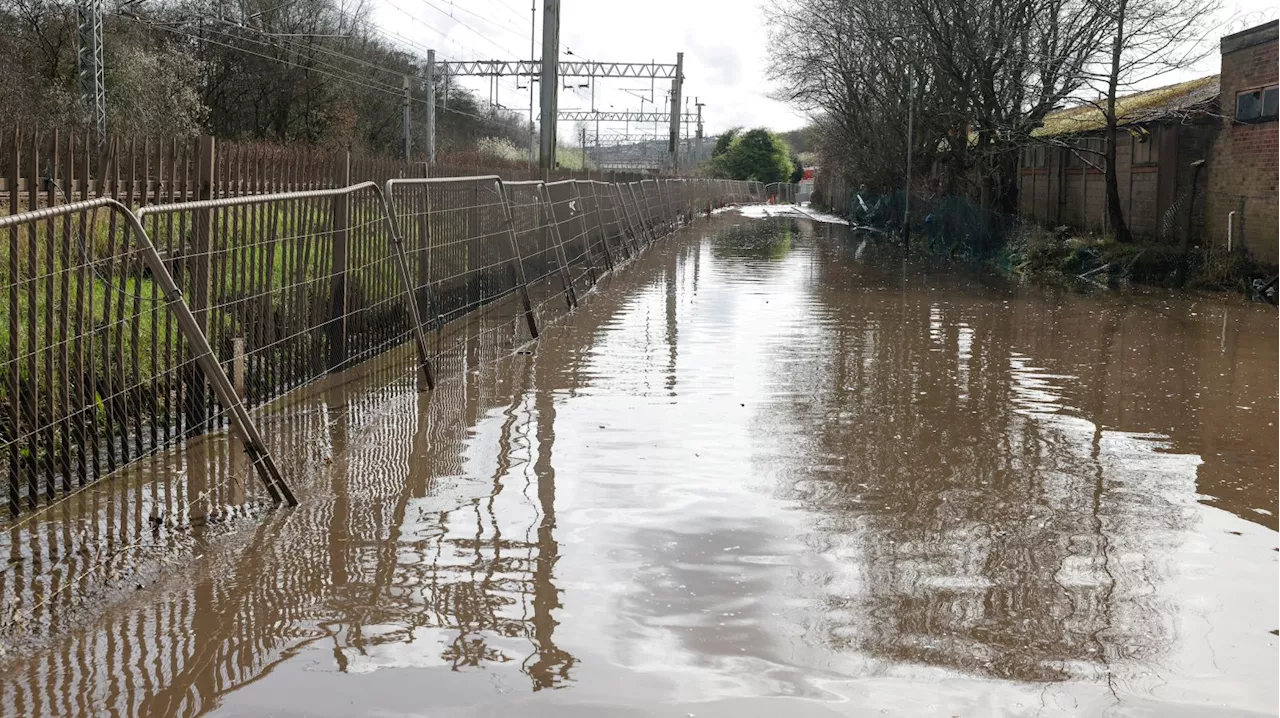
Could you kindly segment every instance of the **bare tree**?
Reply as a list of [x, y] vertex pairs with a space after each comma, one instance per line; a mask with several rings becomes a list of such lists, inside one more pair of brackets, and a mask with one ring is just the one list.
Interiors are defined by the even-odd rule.
[[1128, 242], [1131, 236], [1120, 200], [1117, 166], [1117, 141], [1119, 136], [1118, 95], [1121, 90], [1134, 88], [1169, 70], [1190, 66], [1213, 50], [1212, 44], [1204, 42], [1207, 32], [1217, 29], [1205, 20], [1220, 8], [1219, 0], [1091, 0], [1107, 18], [1111, 37], [1108, 61], [1085, 75], [1092, 87], [1105, 86], [1104, 100], [1100, 109], [1105, 119], [1105, 168], [1108, 217], [1117, 241]]
[[[812, 0], [802, 5], [792, 5], [770, 18], [774, 28], [771, 52], [781, 98], [821, 116], [822, 137], [842, 144], [835, 154], [847, 156], [860, 178], [900, 181], [906, 140], [905, 113], [909, 91], [919, 109], [913, 149], [913, 175], [939, 163], [948, 169], [943, 174], [944, 191], [970, 190], [985, 207], [1006, 212], [1016, 211], [1018, 154], [1042, 119], [1081, 88], [1084, 68], [1096, 58], [1109, 21], [1094, 0]], [[976, 174], [977, 186], [970, 186], [970, 177]]]

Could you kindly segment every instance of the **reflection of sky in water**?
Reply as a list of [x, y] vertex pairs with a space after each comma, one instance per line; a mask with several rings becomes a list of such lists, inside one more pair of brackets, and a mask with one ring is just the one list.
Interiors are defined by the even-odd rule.
[[[665, 701], [765, 695], [829, 699], [865, 690], [864, 700], [901, 706], [903, 691], [945, 696], [947, 681], [976, 680], [967, 695], [1004, 696], [1012, 710], [1039, 700], [1065, 714], [1084, 707], [1181, 699], [1261, 706], [1274, 657], [1251, 662], [1212, 640], [1213, 627], [1239, 635], [1274, 613], [1274, 594], [1249, 594], [1250, 559], [1220, 556], [1215, 534], [1241, 530], [1240, 521], [1197, 504], [1198, 455], [1180, 452], [1167, 436], [1099, 428], [1066, 396], [1081, 380], [1013, 347], [1000, 315], [1009, 305], [936, 300], [921, 289], [888, 292], [845, 281], [833, 290], [803, 243], [779, 253], [756, 237], [732, 234], [730, 243], [677, 253], [658, 277], [627, 297], [582, 350], [540, 349], [541, 373], [509, 407], [490, 410], [471, 430], [453, 500], [474, 494], [445, 515], [429, 495], [408, 515], [404, 532], [422, 545], [400, 551], [406, 602], [445, 612], [427, 625], [366, 627], [346, 670], [410, 669], [520, 670], [535, 687], [566, 686], [612, 702], [646, 704], [657, 685]], [[554, 482], [554, 531], [548, 533], [537, 490]], [[538, 563], [553, 536], [554, 568]], [[1253, 544], [1267, 535], [1250, 524]]]
[[[591, 592], [570, 597], [567, 604], [587, 628], [600, 619], [619, 627], [590, 644], [617, 663], [667, 676], [690, 698], [706, 693], [821, 694], [819, 676], [901, 674], [936, 666], [968, 675], [1035, 681], [1080, 681], [1145, 697], [1203, 660], [1203, 650], [1186, 655], [1178, 629], [1196, 598], [1174, 591], [1205, 511], [1196, 501], [1197, 455], [1180, 453], [1160, 434], [1100, 429], [1065, 400], [1060, 389], [1078, 378], [1049, 370], [1007, 345], [992, 348], [991, 330], [934, 304], [927, 309], [921, 352], [896, 353], [904, 341], [882, 306], [826, 308], [810, 295], [810, 259], [801, 252], [738, 283], [733, 266], [703, 264], [697, 311], [675, 316], [680, 328], [677, 403], [640, 410], [627, 425], [654, 438], [649, 488], [632, 491], [614, 514], [593, 514], [576, 529], [592, 546], [610, 546], [630, 559], [619, 566], [593, 551], [581, 559], [631, 585], [623, 598]], [[605, 394], [624, 361], [615, 345], [600, 344], [588, 364]], [[666, 454], [718, 441], [724, 447], [708, 472]], [[728, 389], [767, 398], [745, 421], [721, 395]], [[636, 299], [631, 310], [656, 316], [662, 293]], [[575, 492], [574, 502], [597, 506], [596, 496]], [[745, 334], [751, 342], [721, 343], [714, 338]], [[659, 368], [629, 363], [633, 377]], [[898, 379], [884, 379], [889, 364]]]
[[[814, 243], [806, 224], [791, 224], [781, 243], [750, 222], [701, 243], [664, 245], [652, 266], [627, 271], [545, 338], [535, 354], [467, 370], [467, 384], [419, 396], [405, 380], [363, 397], [330, 395], [300, 432], [334, 447], [313, 500], [255, 533], [242, 552], [213, 552], [208, 582], [176, 583], [155, 614], [192, 616], [191, 654], [175, 651], [176, 688], [152, 714], [185, 713], [217, 706], [231, 714], [298, 712], [344, 716], [351, 705], [391, 715], [486, 705], [515, 716], [584, 701], [591, 716], [622, 706], [715, 716], [708, 700], [748, 696], [803, 698], [793, 704], [752, 704], [775, 715], [812, 705], [914, 715], [1095, 715], [1117, 706], [1149, 716], [1225, 705], [1274, 713], [1275, 533], [1239, 508], [1267, 503], [1251, 494], [1223, 511], [1203, 503], [1248, 447], [1264, 455], [1245, 467], [1274, 465], [1274, 450], [1234, 423], [1162, 397], [1202, 393], [1218, 403], [1246, 404], [1243, 392], [1193, 382], [1174, 369], [1231, 357], [1215, 318], [1211, 341], [1161, 342], [1153, 365], [1130, 360], [1147, 349], [1124, 324], [1160, 331], [1144, 304], [1102, 316], [1089, 300], [1020, 297], [913, 271], [904, 286], [900, 267], [872, 243], [855, 263], [837, 239]], [[86, 684], [163, 684], [133, 662], [89, 661], [71, 649], [60, 664], [93, 666]], [[188, 620], [152, 617], [150, 603], [122, 614], [144, 627]], [[32, 663], [26, 678], [48, 675], [50, 663]], [[154, 630], [139, 642], [168, 647]]]

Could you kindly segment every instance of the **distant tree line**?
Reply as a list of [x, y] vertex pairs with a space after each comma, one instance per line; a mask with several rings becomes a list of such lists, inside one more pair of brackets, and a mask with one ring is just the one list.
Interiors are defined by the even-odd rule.
[[[103, 30], [109, 131], [123, 135], [190, 135], [206, 133], [225, 138], [296, 142], [390, 154], [402, 152], [402, 78], [410, 77], [414, 144], [420, 152], [426, 148], [425, 51], [406, 48], [378, 30], [371, 20], [372, 0], [243, 0], [233, 3], [211, 0], [108, 0]], [[0, 0], [0, 123], [35, 128], [85, 124], [86, 117], [78, 102], [76, 79], [76, 13], [73, 3], [49, 0]], [[473, 151], [481, 139], [493, 139], [520, 148], [528, 148], [530, 128], [522, 115], [489, 107], [468, 91], [437, 76], [437, 148], [440, 155]]]
[[1051, 111], [1073, 104], [1092, 103], [1105, 118], [1105, 150], [1097, 151], [1070, 144], [1086, 163], [1107, 171], [1110, 223], [1120, 240], [1129, 237], [1120, 206], [1114, 160], [1118, 134], [1115, 98], [1167, 69], [1189, 65], [1213, 47], [1201, 41], [1214, 29], [1206, 23], [1218, 0], [800, 0], [770, 13], [772, 69], [781, 87], [778, 97], [813, 114], [812, 142], [820, 167], [852, 181], [887, 187], [900, 186], [905, 175], [908, 102], [914, 103], [913, 177], [933, 176], [932, 192], [970, 196], [988, 210], [1016, 212], [1020, 150], [1039, 140], [1031, 134]]

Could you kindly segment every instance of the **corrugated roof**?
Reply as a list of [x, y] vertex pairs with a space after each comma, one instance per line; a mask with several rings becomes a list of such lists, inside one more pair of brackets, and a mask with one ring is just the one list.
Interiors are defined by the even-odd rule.
[[[1117, 98], [1117, 114], [1121, 126], [1163, 119], [1185, 111], [1201, 109], [1219, 95], [1219, 75], [1213, 75], [1194, 80], [1136, 93]], [[1051, 113], [1045, 118], [1043, 126], [1033, 131], [1033, 136], [1049, 137], [1098, 131], [1105, 127], [1105, 118], [1102, 112], [1092, 105], [1082, 105]]]

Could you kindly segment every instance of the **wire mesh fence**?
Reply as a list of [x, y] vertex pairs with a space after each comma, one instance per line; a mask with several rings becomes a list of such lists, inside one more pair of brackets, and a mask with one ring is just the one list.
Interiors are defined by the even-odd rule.
[[562, 247], [570, 276], [576, 286], [593, 287], [602, 273], [604, 258], [598, 253], [599, 247], [591, 247], [586, 208], [575, 181], [562, 181], [544, 184], [544, 190], [555, 226], [554, 230]]
[[[513, 350], [539, 335], [539, 327], [570, 311], [597, 281], [704, 209], [760, 195], [750, 184], [708, 180], [647, 180], [623, 184], [582, 180], [503, 182], [497, 176], [400, 178], [328, 188], [299, 178], [350, 174], [350, 166], [298, 167], [283, 179], [226, 183], [208, 153], [194, 145], [187, 153], [157, 148], [157, 166], [138, 175], [170, 177], [160, 191], [115, 184], [138, 209], [107, 197], [58, 206], [56, 198], [10, 194], [12, 215], [0, 217], [1, 346], [6, 354], [0, 374], [0, 475], [12, 517], [31, 512], [170, 445], [212, 433], [232, 433], [248, 456], [244, 472], [225, 471], [225, 480], [207, 480], [166, 498], [168, 511], [203, 517], [246, 502], [293, 500], [248, 412], [324, 376], [408, 342], [416, 342], [425, 385], [433, 388], [432, 364], [465, 365], [476, 341]], [[259, 161], [247, 153], [227, 159], [223, 168]]]
[[[421, 360], [429, 375], [432, 360], [462, 350], [460, 338], [468, 335], [460, 330], [473, 320], [493, 324], [488, 331], [505, 334], [513, 346], [538, 336], [536, 320], [515, 230], [514, 217], [501, 180], [495, 176], [392, 180], [387, 183], [387, 198], [399, 233], [405, 238], [408, 291], [415, 299], [418, 313], [433, 331], [430, 347], [423, 343]], [[514, 320], [517, 314], [523, 317], [524, 335]]]
[[[271, 500], [292, 500], [235, 391], [199, 327], [203, 312], [193, 312], [172, 274], [189, 270], [170, 256], [167, 262], [147, 237], [135, 215], [113, 199], [99, 198], [0, 218], [0, 229], [8, 234], [8, 260], [1, 275], [6, 292], [3, 344], [6, 358], [0, 375], [3, 415], [0, 449], [4, 454], [9, 513], [15, 516], [87, 485], [169, 444], [222, 427], [236, 428]], [[200, 495], [221, 487], [200, 486]]]
[[627, 240], [609, 184], [593, 180], [579, 180], [577, 183], [580, 196], [584, 198], [587, 213], [592, 219], [591, 241], [605, 258], [608, 267], [610, 271], [632, 256], [632, 248], [628, 246]]
[[517, 246], [523, 263], [530, 296], [540, 325], [550, 320], [558, 308], [564, 311], [573, 308], [577, 302], [577, 288], [571, 277], [563, 244], [559, 239], [557, 223], [546, 197], [546, 186], [540, 181], [505, 182], [506, 197], [511, 213]]

